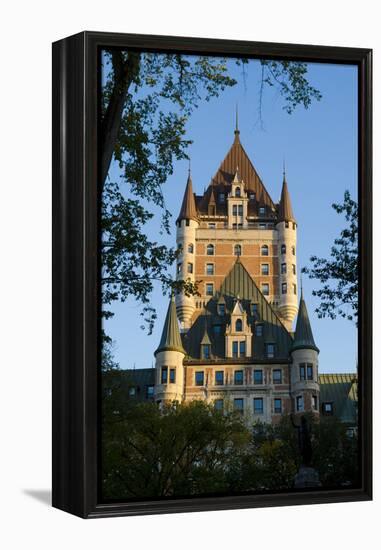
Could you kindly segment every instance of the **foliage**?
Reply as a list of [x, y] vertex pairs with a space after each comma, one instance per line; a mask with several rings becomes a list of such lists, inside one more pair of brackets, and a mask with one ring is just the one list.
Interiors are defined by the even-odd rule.
[[[163, 186], [173, 171], [174, 162], [188, 158], [187, 149], [191, 142], [186, 136], [186, 126], [192, 113], [201, 103], [217, 97], [227, 88], [236, 85], [237, 81], [228, 74], [228, 67], [226, 58], [112, 50], [104, 52], [104, 70], [102, 87], [100, 140], [103, 217], [102, 236], [102, 286], [103, 310], [106, 317], [113, 316], [110, 307], [113, 302], [133, 297], [143, 305], [142, 314], [151, 332], [156, 316], [155, 310], [148, 304], [154, 281], [161, 283], [163, 291], [183, 288], [189, 294], [197, 294], [197, 283], [192, 285], [189, 280], [173, 283], [169, 269], [179, 253], [148, 238], [144, 229], [156, 208], [161, 212], [161, 231], [169, 233], [171, 214], [165, 206]], [[306, 63], [266, 61], [262, 60], [261, 99], [264, 85], [275, 87], [284, 98], [286, 111], [290, 113], [300, 104], [307, 108], [313, 99], [320, 99], [320, 93], [309, 85], [306, 77], [307, 67]], [[112, 158], [116, 161], [121, 175], [118, 181], [108, 176]], [[238, 58], [237, 63], [244, 70], [247, 60]]]
[[345, 191], [343, 204], [333, 204], [332, 206], [338, 214], [344, 213], [347, 226], [341, 232], [339, 237], [335, 239], [334, 244], [331, 249], [330, 259], [320, 258], [316, 256], [309, 257], [313, 267], [303, 267], [302, 272], [308, 274], [310, 279], [316, 279], [323, 284], [322, 288], [313, 291], [313, 295], [319, 297], [321, 302], [316, 311], [319, 318], [326, 317], [333, 319], [338, 315], [348, 319], [357, 321], [358, 311], [358, 205], [351, 197], [349, 191]]

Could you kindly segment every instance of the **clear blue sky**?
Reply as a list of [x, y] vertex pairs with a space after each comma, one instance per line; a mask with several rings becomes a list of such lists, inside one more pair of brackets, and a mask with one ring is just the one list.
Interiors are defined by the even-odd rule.
[[[332, 202], [342, 202], [344, 192], [347, 188], [357, 200], [357, 67], [328, 64], [308, 64], [308, 80], [324, 94], [322, 100], [314, 103], [308, 110], [300, 107], [290, 116], [282, 108], [284, 100], [272, 89], [266, 88], [263, 107], [264, 130], [258, 123], [258, 111], [259, 67], [256, 61], [249, 62], [246, 83], [232, 60], [229, 64], [231, 75], [236, 77], [238, 84], [222, 93], [220, 97], [208, 103], [202, 103], [188, 123], [188, 137], [194, 141], [189, 150], [192, 161], [192, 176], [195, 192], [200, 194], [210, 181], [233, 141], [235, 105], [239, 104], [239, 124], [242, 143], [274, 201], [278, 203], [281, 191], [283, 158], [286, 162], [287, 177], [294, 213], [298, 222], [298, 240], [297, 251], [298, 273], [313, 254], [327, 258], [334, 239], [342, 229], [344, 220], [331, 207]], [[152, 305], [157, 309], [158, 319], [152, 335], [141, 329], [140, 305], [132, 300], [114, 305], [115, 316], [106, 323], [106, 331], [113, 338], [115, 358], [121, 368], [140, 368], [153, 366], [153, 353], [159, 342], [168, 302], [158, 287], [152, 295]], [[320, 349], [319, 372], [350, 372], [355, 370], [357, 351], [357, 331], [354, 323], [344, 319], [318, 319], [314, 311], [319, 302], [310, 294], [320, 283], [303, 276], [303, 288], [316, 343]], [[186, 182], [188, 166], [186, 161], [175, 163], [174, 174], [167, 181], [164, 190], [168, 208], [173, 213], [172, 234], [168, 237], [158, 236], [159, 216], [148, 226], [148, 234], [153, 239], [161, 238], [168, 245], [175, 246], [175, 220], [179, 210]], [[112, 168], [112, 177], [119, 175], [115, 164]]]

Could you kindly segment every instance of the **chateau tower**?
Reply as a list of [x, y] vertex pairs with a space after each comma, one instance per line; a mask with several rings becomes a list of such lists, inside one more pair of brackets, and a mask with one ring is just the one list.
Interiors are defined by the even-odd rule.
[[183, 348], [178, 323], [174, 298], [172, 296], [168, 309], [159, 346], [155, 352], [156, 383], [155, 384], [155, 400], [160, 402], [164, 401], [177, 401], [181, 402], [184, 398], [184, 371], [183, 360], [186, 353]]
[[306, 305], [301, 290], [301, 295], [298, 315], [294, 339], [291, 349], [292, 364], [291, 367], [291, 395], [294, 400], [296, 414], [306, 412], [319, 413], [319, 394], [318, 371], [318, 358], [319, 350], [315, 343], [310, 323]]
[[[195, 282], [196, 260], [196, 230], [199, 226], [198, 217], [192, 185], [190, 169], [180, 213], [176, 221], [177, 230], [176, 235], [177, 246], [181, 249], [181, 253], [178, 259], [177, 268], [177, 280], [189, 280], [194, 283]], [[182, 328], [187, 329], [190, 327], [192, 316], [195, 310], [195, 298], [182, 293], [176, 296], [176, 305], [179, 319], [182, 323]]]
[[296, 255], [297, 233], [297, 225], [294, 216], [289, 195], [285, 172], [284, 170], [281, 197], [278, 209], [278, 218], [276, 226], [278, 233], [279, 280], [279, 302], [278, 311], [289, 331], [291, 330], [293, 321], [298, 310], [297, 303], [297, 278]]

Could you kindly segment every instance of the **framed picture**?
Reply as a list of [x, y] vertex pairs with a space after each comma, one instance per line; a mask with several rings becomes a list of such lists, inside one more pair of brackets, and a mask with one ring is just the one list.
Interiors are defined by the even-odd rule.
[[372, 398], [371, 239], [371, 50], [362, 49], [187, 38], [84, 32], [53, 44], [53, 506], [82, 517], [95, 517], [369, 500], [372, 496], [371, 417]]

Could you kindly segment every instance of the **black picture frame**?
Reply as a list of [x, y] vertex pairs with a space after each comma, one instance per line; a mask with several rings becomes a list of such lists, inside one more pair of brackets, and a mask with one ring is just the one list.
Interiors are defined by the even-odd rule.
[[[372, 50], [368, 49], [269, 43], [95, 32], [83, 32], [53, 43], [53, 480], [53, 506], [84, 518], [245, 508], [368, 500], [372, 500]], [[273, 494], [229, 496], [102, 504], [98, 498], [98, 450], [99, 390], [98, 348], [99, 322], [98, 289], [98, 244], [99, 198], [97, 191], [98, 125], [99, 50], [110, 46], [169, 52], [232, 56], [245, 56], [358, 65], [358, 112], [359, 240], [359, 309], [358, 346], [360, 459], [361, 485], [358, 489], [308, 490]]]

